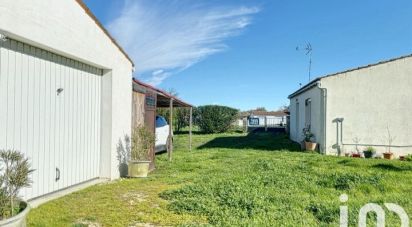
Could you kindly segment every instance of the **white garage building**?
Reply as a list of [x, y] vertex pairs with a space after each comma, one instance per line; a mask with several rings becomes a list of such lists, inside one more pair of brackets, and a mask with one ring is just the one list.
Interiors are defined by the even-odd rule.
[[33, 186], [23, 191], [24, 199], [34, 199], [57, 191], [86, 183], [90, 184], [100, 179], [115, 179], [119, 177], [116, 147], [120, 139], [131, 133], [131, 107], [133, 62], [90, 12], [80, 0], [44, 0], [38, 1], [16, 0], [1, 0], [0, 5], [0, 33], [4, 37], [0, 42], [0, 149], [12, 149], [21, 151], [29, 157], [35, 172], [31, 175]]
[[319, 149], [323, 154], [339, 155], [356, 152], [356, 145], [361, 150], [368, 146], [374, 146], [377, 150], [378, 155], [389, 150], [389, 141], [388, 128], [393, 140], [391, 150], [396, 158], [397, 157], [412, 153], [412, 55], [409, 55], [346, 71], [318, 78], [289, 95], [290, 103], [290, 138], [300, 143], [303, 139], [302, 129], [308, 126], [315, 135], [315, 140], [319, 145]]

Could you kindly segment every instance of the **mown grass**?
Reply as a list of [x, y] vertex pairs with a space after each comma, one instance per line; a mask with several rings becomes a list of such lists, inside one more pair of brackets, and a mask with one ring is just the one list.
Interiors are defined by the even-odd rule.
[[[173, 225], [260, 226], [339, 226], [339, 206], [345, 205], [349, 206], [349, 220], [352, 227], [356, 225], [359, 208], [372, 201], [381, 205], [386, 202], [396, 203], [402, 206], [408, 214], [412, 215], [412, 164], [408, 162], [331, 157], [315, 154], [298, 152], [298, 146], [288, 140], [284, 135], [265, 133], [243, 134], [194, 135], [194, 151], [188, 152], [187, 135], [176, 135], [173, 161], [168, 163], [166, 154], [157, 156], [157, 170], [152, 173], [148, 179], [124, 179], [106, 184], [97, 185], [45, 204], [32, 211], [29, 216], [29, 226], [82, 226], [92, 223], [96, 223], [106, 226], [137, 226], [145, 224], [162, 225]], [[400, 226], [400, 220], [387, 210], [387, 226]], [[339, 200], [339, 196], [344, 193], [349, 196], [349, 202], [342, 204]], [[374, 221], [370, 218], [370, 225]]]

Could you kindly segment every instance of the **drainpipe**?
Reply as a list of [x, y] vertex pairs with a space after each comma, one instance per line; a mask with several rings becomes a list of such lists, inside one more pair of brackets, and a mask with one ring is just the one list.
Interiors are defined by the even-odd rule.
[[326, 154], [326, 150], [327, 148], [326, 144], [327, 142], [326, 138], [327, 138], [326, 132], [327, 120], [327, 112], [326, 114], [327, 108], [327, 89], [321, 87], [321, 82], [319, 81], [317, 82], [317, 86], [321, 91], [321, 97], [323, 101], [323, 115], [324, 119], [322, 132], [323, 136], [322, 153], [325, 154]]

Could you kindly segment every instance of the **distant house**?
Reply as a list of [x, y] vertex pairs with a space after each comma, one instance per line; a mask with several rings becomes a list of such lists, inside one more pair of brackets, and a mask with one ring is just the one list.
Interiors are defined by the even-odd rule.
[[309, 128], [315, 134], [315, 138], [321, 152], [326, 154], [339, 155], [346, 153], [356, 152], [356, 146], [360, 151], [367, 146], [374, 146], [377, 150], [378, 154], [387, 151], [389, 142], [388, 138], [390, 133], [390, 137], [394, 138], [391, 151], [397, 156], [412, 153], [412, 55], [409, 55], [346, 71], [321, 77], [316, 79], [289, 95], [290, 103], [290, 138], [300, 143], [303, 139], [302, 129]]
[[241, 113], [237, 122], [238, 126], [244, 127], [246, 126], [249, 128], [266, 127], [264, 126], [271, 127], [282, 127], [286, 125], [287, 120], [287, 116], [288, 114], [284, 111], [259, 111], [253, 110], [255, 111], [249, 111], [243, 112]]

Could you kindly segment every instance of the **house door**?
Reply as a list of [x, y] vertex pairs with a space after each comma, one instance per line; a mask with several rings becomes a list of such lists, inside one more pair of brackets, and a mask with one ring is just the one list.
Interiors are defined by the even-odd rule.
[[33, 182], [31, 187], [23, 190], [22, 195], [25, 199], [35, 198], [85, 181], [99, 177], [100, 142], [101, 80], [102, 70], [80, 62], [53, 53], [18, 41], [8, 39], [0, 42], [0, 149], [11, 149], [20, 151], [28, 158], [34, 171], [30, 177]]
[[299, 127], [300, 128], [299, 120], [300, 116], [299, 103], [298, 101], [296, 104], [296, 109], [295, 124], [295, 129], [296, 137], [299, 141], [300, 135], [300, 131]]

